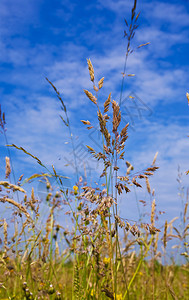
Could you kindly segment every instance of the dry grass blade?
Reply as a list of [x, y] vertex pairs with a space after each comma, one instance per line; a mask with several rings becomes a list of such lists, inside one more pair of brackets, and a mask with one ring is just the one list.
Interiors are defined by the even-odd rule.
[[93, 67], [90, 59], [87, 59], [87, 62], [90, 76], [91, 81], [94, 82], [94, 68]]
[[178, 298], [174, 291], [170, 285], [170, 284], [167, 283], [167, 286], [171, 295], [174, 300], [178, 300]]
[[92, 93], [87, 90], [84, 90], [85, 93], [90, 100], [95, 104], [97, 104], [97, 98], [96, 97], [92, 95]]
[[6, 169], [5, 178], [8, 178], [11, 172], [10, 162], [10, 158], [9, 157], [5, 157], [6, 165]]

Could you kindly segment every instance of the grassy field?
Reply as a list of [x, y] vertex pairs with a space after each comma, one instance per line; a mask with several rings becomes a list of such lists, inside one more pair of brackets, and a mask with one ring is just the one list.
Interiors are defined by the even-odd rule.
[[[94, 158], [102, 163], [103, 170], [100, 176], [103, 180], [103, 185], [94, 188], [80, 177], [71, 190], [65, 189], [61, 178], [53, 166], [51, 171], [43, 164], [41, 160], [21, 147], [15, 145], [11, 146], [31, 157], [44, 169], [43, 173], [33, 175], [23, 182], [22, 175], [17, 182], [12, 183], [9, 181], [12, 167], [10, 157], [6, 157], [5, 179], [0, 181], [0, 199], [1, 205], [8, 206], [12, 215], [12, 222], [8, 222], [5, 217], [0, 220], [1, 245], [0, 252], [0, 299], [114, 299], [118, 300], [131, 299], [189, 299], [189, 270], [188, 237], [189, 233], [188, 214], [188, 200], [187, 195], [180, 221], [182, 225], [182, 229], [174, 227], [174, 220], [165, 222], [163, 230], [156, 228], [156, 218], [158, 214], [154, 197], [154, 193], [150, 186], [149, 179], [159, 169], [156, 165], [157, 154], [146, 169], [132, 174], [133, 167], [126, 159], [124, 150], [128, 135], [128, 123], [121, 128], [121, 111], [117, 102], [113, 100], [110, 93], [103, 104], [103, 110], [98, 98], [104, 82], [103, 77], [96, 82], [94, 68], [89, 58], [87, 62], [93, 91], [84, 90], [86, 100], [90, 101], [94, 108], [101, 134], [103, 152], [98, 152], [89, 145], [88, 150]], [[150, 223], [124, 220], [119, 215], [119, 199], [122, 194], [129, 193], [132, 185], [138, 188], [146, 188], [151, 198]], [[23, 184], [35, 179], [44, 181], [46, 186], [48, 214], [45, 223], [41, 223], [40, 201], [32, 188], [31, 195], [27, 195]], [[130, 24], [125, 20], [126, 27], [125, 36], [127, 43], [126, 55], [120, 96], [121, 100], [125, 80], [127, 76], [126, 71], [128, 57], [133, 51], [131, 45], [139, 15], [136, 11], [136, 0], [133, 5]], [[74, 154], [74, 140], [65, 104], [60, 94], [52, 82], [47, 79], [48, 83], [52, 86], [60, 102], [63, 113], [61, 119], [69, 132]], [[183, 263], [178, 265], [174, 258], [167, 263], [168, 244], [170, 240], [175, 240], [174, 244], [182, 249], [181, 254]], [[73, 226], [68, 230], [58, 223], [56, 218], [58, 210], [63, 207]], [[0, 127], [6, 138], [5, 121], [5, 115], [0, 111]], [[80, 120], [89, 131], [93, 128], [93, 124], [87, 120]], [[58, 187], [55, 192], [51, 185], [51, 177], [55, 180]], [[18, 201], [17, 194], [23, 195], [22, 201]], [[123, 162], [126, 168], [123, 175]], [[75, 167], [77, 170], [77, 163], [75, 159]], [[143, 47], [149, 43], [137, 47]]]

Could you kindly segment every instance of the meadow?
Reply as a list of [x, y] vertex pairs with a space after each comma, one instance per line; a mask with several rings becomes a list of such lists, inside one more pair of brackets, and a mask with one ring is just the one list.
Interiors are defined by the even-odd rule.
[[[63, 179], [52, 165], [50, 168], [44, 165], [41, 159], [30, 153], [25, 149], [14, 144], [8, 146], [23, 152], [30, 157], [43, 168], [44, 172], [34, 174], [25, 180], [22, 176], [13, 183], [9, 178], [12, 171], [11, 155], [6, 157], [5, 178], [0, 181], [0, 199], [1, 205], [6, 206], [12, 217], [11, 223], [4, 218], [0, 219], [0, 299], [68, 299], [100, 299], [130, 300], [137, 299], [189, 299], [189, 231], [188, 194], [184, 197], [183, 212], [178, 218], [182, 228], [175, 227], [175, 219], [165, 222], [163, 230], [156, 227], [156, 220], [160, 217], [156, 207], [154, 192], [150, 185], [149, 179], [158, 169], [156, 162], [158, 152], [151, 163], [143, 170], [133, 171], [134, 167], [126, 160], [125, 145], [127, 141], [129, 124], [123, 124], [120, 105], [112, 97], [110, 92], [104, 103], [100, 103], [100, 90], [103, 89], [104, 77], [96, 81], [96, 75], [91, 60], [87, 58], [87, 63], [92, 87], [91, 91], [84, 90], [84, 97], [93, 105], [101, 136], [102, 152], [98, 152], [88, 144], [87, 148], [92, 157], [101, 163], [103, 170], [100, 176], [103, 182], [100, 186], [91, 185], [80, 176], [70, 189], [64, 187]], [[122, 218], [119, 214], [119, 200], [121, 196], [130, 194], [133, 184], [138, 189], [146, 189], [151, 198], [150, 223], [139, 220], [130, 221]], [[132, 53], [142, 47], [148, 46], [148, 43], [140, 45], [136, 49], [132, 49], [131, 43], [136, 29], [139, 16], [136, 12], [137, 1], [135, 0], [131, 13], [130, 23], [125, 20], [126, 29], [124, 33], [127, 43], [120, 95], [121, 100], [125, 80], [134, 74], [127, 74], [127, 60]], [[46, 203], [48, 210], [45, 222], [41, 223], [41, 201], [32, 187], [31, 195], [27, 195], [24, 185], [34, 180], [44, 180], [46, 191]], [[61, 119], [70, 136], [74, 154], [75, 149], [73, 136], [66, 106], [62, 97], [53, 83], [47, 78], [48, 83], [54, 91], [60, 103], [62, 111]], [[57, 213], [63, 207], [72, 224], [69, 229], [63, 227], [56, 219]], [[182, 263], [177, 263], [173, 256], [169, 262], [167, 256], [170, 240], [182, 258]], [[2, 132], [6, 139], [6, 128], [5, 115], [0, 109], [0, 123]], [[94, 124], [88, 120], [80, 120], [88, 131], [94, 128]], [[56, 181], [58, 188], [54, 191], [51, 182], [52, 178]], [[77, 171], [77, 160], [73, 160]], [[185, 94], [189, 103], [189, 93]], [[185, 177], [189, 173], [186, 169]]]

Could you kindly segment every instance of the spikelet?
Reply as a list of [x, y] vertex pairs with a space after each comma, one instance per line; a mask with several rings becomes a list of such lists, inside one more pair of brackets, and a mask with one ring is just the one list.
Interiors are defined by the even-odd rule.
[[186, 95], [188, 102], [188, 106], [189, 104], [189, 93], [186, 93]]
[[130, 174], [130, 171], [134, 169], [134, 168], [130, 162], [126, 161], [127, 169], [126, 175]]
[[111, 99], [111, 93], [110, 93], [107, 99], [104, 104], [104, 113], [108, 112], [109, 108], [109, 106]]
[[151, 191], [151, 190], [148, 178], [146, 176], [145, 180], [146, 178], [146, 184], [147, 190], [150, 195]]
[[187, 215], [188, 202], [185, 204], [184, 213], [183, 220], [185, 224], [186, 222], [186, 213]]
[[91, 81], [94, 82], [94, 70], [90, 59], [87, 59], [87, 62], [90, 76]]
[[121, 117], [120, 108], [118, 104], [117, 104], [115, 100], [114, 99], [112, 103], [113, 113], [113, 133], [115, 133], [116, 132], [119, 125], [121, 121]]
[[80, 296], [81, 288], [80, 284], [79, 271], [78, 264], [76, 263], [74, 267], [74, 283], [73, 281], [74, 287], [74, 293], [75, 299], [79, 300], [81, 295]]
[[153, 227], [155, 222], [154, 222], [155, 208], [155, 198], [152, 203], [151, 210], [151, 223]]
[[91, 125], [90, 121], [86, 120], [88, 121], [82, 120], [80, 121], [85, 125]]
[[99, 88], [94, 85], [93, 84], [93, 88], [95, 92], [98, 92]]
[[[137, 181], [136, 183], [136, 181], [135, 177], [134, 179], [133, 177], [132, 182], [135, 186], [143, 188], [142, 187]], [[128, 167], [128, 169], [129, 169], [129, 168]], [[127, 174], [128, 176], [128, 173]]]
[[96, 154], [95, 150], [91, 147], [87, 145], [86, 146], [91, 154], [95, 155]]
[[166, 248], [167, 242], [167, 219], [165, 222], [164, 231], [163, 240], [164, 250]]
[[153, 166], [155, 167], [150, 167], [146, 169], [147, 172], [151, 171], [149, 172], [153, 171], [152, 172], [156, 171], [159, 167], [157, 167]]
[[121, 137], [126, 135], [127, 133], [127, 131], [129, 124], [128, 122], [123, 129], [122, 129], [120, 134], [121, 136]]
[[97, 98], [96, 97], [92, 95], [92, 93], [87, 90], [84, 90], [85, 93], [90, 100], [95, 104], [97, 104]]
[[35, 197], [34, 192], [34, 188], [32, 187], [31, 195], [31, 199], [32, 203], [35, 203]]
[[98, 83], [99, 89], [101, 89], [103, 87], [104, 77], [102, 77]]
[[6, 165], [6, 169], [5, 178], [8, 178], [11, 172], [10, 162], [10, 158], [9, 157], [5, 157]]
[[158, 152], [156, 152], [156, 153], [153, 160], [152, 165], [152, 166], [155, 165], [156, 160], [158, 155]]
[[150, 44], [148, 41], [147, 43], [143, 44], [142, 44], [137, 47], [138, 49], [142, 47]]

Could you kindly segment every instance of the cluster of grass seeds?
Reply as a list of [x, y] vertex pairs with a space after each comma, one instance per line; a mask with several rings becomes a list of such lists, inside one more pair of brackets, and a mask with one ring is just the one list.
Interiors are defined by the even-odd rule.
[[[175, 218], [171, 222], [166, 221], [163, 230], [156, 228], [157, 213], [154, 192], [151, 188], [149, 179], [158, 168], [156, 164], [157, 152], [151, 165], [141, 172], [133, 173], [133, 166], [125, 159], [125, 146], [128, 136], [128, 124], [124, 124], [121, 128], [122, 121], [120, 104], [113, 100], [110, 92], [103, 104], [99, 102], [99, 94], [104, 82], [104, 77], [96, 82], [94, 68], [90, 59], [87, 60], [90, 79], [92, 83], [92, 91], [84, 90], [85, 95], [94, 107], [102, 139], [102, 153], [88, 145], [88, 150], [94, 158], [102, 163], [103, 169], [100, 177], [103, 181], [102, 185], [94, 188], [78, 176], [72, 190], [65, 189], [62, 178], [56, 171], [53, 165], [51, 169], [45, 166], [40, 159], [21, 147], [10, 145], [33, 158], [46, 172], [35, 174], [24, 180], [22, 175], [17, 181], [10, 177], [13, 171], [10, 152], [6, 160], [5, 180], [0, 181], [0, 201], [9, 211], [9, 221], [5, 218], [0, 220], [1, 243], [0, 258], [0, 299], [81, 299], [111, 299], [115, 300], [134, 299], [189, 299], [188, 244], [189, 227], [188, 222], [188, 198], [184, 204], [184, 211], [182, 215], [182, 229], [178, 229], [174, 225]], [[141, 188], [143, 181], [152, 200], [149, 224], [124, 219], [118, 214], [120, 195], [124, 193], [129, 194], [132, 185]], [[41, 222], [40, 200], [36, 196], [33, 188], [29, 197], [22, 185], [35, 179], [43, 180], [46, 184], [48, 213], [45, 222]], [[139, 16], [136, 12], [136, 0], [132, 9], [130, 26], [125, 19], [127, 29], [124, 34], [127, 39], [127, 48], [121, 89], [120, 102], [122, 97], [124, 79], [126, 75], [126, 64], [128, 57], [134, 50], [131, 49], [131, 42], [138, 24], [136, 25]], [[174, 260], [168, 264], [167, 259], [169, 249], [168, 244], [171, 239], [184, 249], [182, 253], [183, 263], [178, 266]], [[64, 125], [68, 128], [74, 153], [75, 149], [73, 136], [65, 104], [60, 94], [52, 82], [47, 79], [54, 90], [61, 104], [62, 110], [65, 116], [61, 116]], [[67, 229], [57, 222], [57, 210], [63, 209], [71, 219], [74, 227]], [[5, 127], [5, 115], [0, 111], [0, 125], [8, 145]], [[92, 122], [88, 120], [80, 120], [89, 131], [93, 128]], [[51, 177], [55, 179], [59, 188], [54, 192], [50, 182]], [[75, 170], [78, 170], [77, 161], [74, 154]], [[122, 169], [125, 161], [125, 170]], [[139, 48], [147, 44], [141, 44]]]

